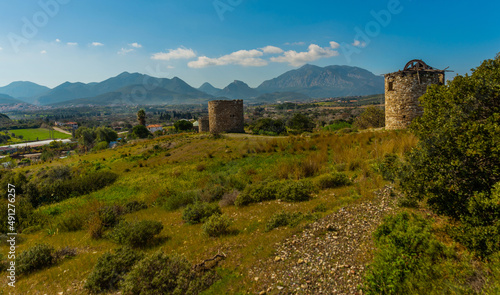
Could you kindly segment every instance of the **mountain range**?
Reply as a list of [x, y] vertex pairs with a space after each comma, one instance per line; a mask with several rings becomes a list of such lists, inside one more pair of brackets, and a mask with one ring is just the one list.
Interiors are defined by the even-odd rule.
[[311, 65], [306, 65], [300, 68], [289, 71], [273, 79], [265, 81], [256, 88], [249, 87], [246, 83], [236, 80], [221, 90], [207, 82], [197, 89], [191, 86], [178, 77], [170, 78], [157, 78], [142, 74], [125, 72], [104, 81], [85, 84], [80, 82], [74, 83], [66, 82], [52, 89], [30, 82], [14, 82], [0, 89], [0, 104], [13, 104], [21, 101], [41, 105], [49, 105], [57, 107], [84, 105], [113, 105], [126, 104], [131, 105], [158, 104], [184, 104], [203, 103], [215, 99], [243, 99], [248, 102], [305, 101], [317, 98], [322, 98], [378, 94], [384, 92], [384, 79], [362, 68], [347, 66], [332, 66], [322, 67]]

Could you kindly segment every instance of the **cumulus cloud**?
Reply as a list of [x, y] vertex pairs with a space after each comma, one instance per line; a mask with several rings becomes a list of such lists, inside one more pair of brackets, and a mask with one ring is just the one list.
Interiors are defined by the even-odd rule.
[[95, 47], [104, 46], [104, 44], [99, 42], [92, 42], [91, 45]]
[[133, 43], [128, 45], [132, 46], [130, 47], [138, 48], [142, 48], [142, 45], [136, 42]]
[[267, 47], [260, 48], [264, 53], [271, 54], [279, 54], [284, 52], [281, 48], [273, 46], [265, 46]]
[[45, 50], [43, 50], [39, 53], [41, 54], [45, 54], [48, 52]]
[[67, 45], [70, 46], [76, 46], [79, 44], [75, 42], [68, 42]]
[[60, 43], [62, 41], [60, 39], [56, 39], [55, 42]]
[[351, 44], [356, 47], [362, 47], [360, 48], [366, 47], [366, 42], [357, 40], [356, 40]]
[[250, 66], [264, 66], [268, 64], [268, 62], [260, 57], [264, 54], [263, 51], [254, 49], [252, 50], [240, 50], [224, 56], [217, 58], [210, 58], [206, 56], [201, 56], [195, 61], [188, 62], [188, 66], [192, 68], [203, 68], [211, 66], [233, 65]]
[[195, 52], [191, 49], [183, 48], [185, 47], [181, 47], [176, 49], [171, 49], [167, 50], [170, 52], [162, 52], [153, 54], [151, 58], [154, 60], [162, 60], [183, 59], [189, 59], [194, 58], [197, 56]]
[[121, 48], [121, 49], [119, 52], [118, 50], [118, 54], [122, 55], [126, 55], [126, 54], [134, 51], [134, 49], [130, 48]]
[[309, 62], [317, 60], [323, 58], [327, 58], [339, 55], [338, 51], [333, 50], [339, 47], [338, 42], [330, 42], [330, 47], [321, 47], [315, 44], [310, 44], [307, 51], [303, 52], [299, 52], [292, 50], [284, 52], [283, 55], [276, 57], [272, 57], [269, 59], [273, 62], [288, 63], [293, 66], [301, 66]]
[[2, 49], [4, 48], [0, 47], [0, 51], [4, 50]]

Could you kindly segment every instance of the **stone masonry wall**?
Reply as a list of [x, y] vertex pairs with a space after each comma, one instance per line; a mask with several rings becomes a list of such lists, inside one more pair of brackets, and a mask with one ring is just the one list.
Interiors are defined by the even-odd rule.
[[210, 131], [209, 118], [208, 116], [203, 116], [198, 119], [199, 128], [199, 132], [208, 132]]
[[419, 71], [418, 75], [416, 71], [401, 71], [385, 75], [385, 96], [386, 130], [400, 129], [404, 129], [408, 127], [414, 118], [421, 116], [423, 113], [423, 109], [420, 105], [419, 99], [426, 91], [428, 86], [434, 84], [442, 84], [444, 81], [444, 72]]
[[210, 101], [208, 104], [210, 131], [212, 133], [220, 133], [224, 132], [233, 133], [244, 133], [244, 123], [243, 100], [216, 100], [214, 101]]

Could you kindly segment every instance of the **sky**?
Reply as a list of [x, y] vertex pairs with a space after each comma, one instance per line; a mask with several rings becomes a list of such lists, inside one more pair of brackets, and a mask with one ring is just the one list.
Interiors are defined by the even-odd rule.
[[195, 88], [206, 82], [222, 89], [234, 80], [242, 80], [254, 88], [264, 81], [306, 64], [322, 66], [333, 65], [346, 65], [364, 68], [377, 75], [401, 70], [410, 59], [421, 59], [434, 68], [443, 69], [449, 67], [448, 78], [467, 73], [486, 59], [493, 58], [500, 50], [500, 24], [498, 17], [500, 1], [443, 1], [414, 0], [352, 1], [238, 0], [149, 0], [145, 1], [115, 0], [1, 0], [0, 5], [0, 87], [15, 81], [31, 81], [51, 88], [65, 82], [98, 82], [127, 71], [167, 78], [179, 77]]

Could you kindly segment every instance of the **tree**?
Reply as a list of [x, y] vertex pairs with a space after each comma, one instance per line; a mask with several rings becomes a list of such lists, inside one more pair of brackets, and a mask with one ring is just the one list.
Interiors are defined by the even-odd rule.
[[90, 150], [93, 146], [95, 142], [96, 136], [94, 130], [90, 128], [82, 127], [77, 130], [75, 135], [78, 140], [79, 144], [84, 147], [85, 151], [86, 151]]
[[269, 133], [277, 135], [281, 134], [286, 132], [286, 128], [285, 123], [281, 120], [275, 120], [268, 118], [263, 118], [265, 119], [260, 119], [255, 122], [251, 127], [253, 134], [260, 134]]
[[116, 141], [118, 137], [117, 133], [112, 129], [107, 127], [99, 127], [95, 130], [97, 142], [104, 142], [102, 141], [109, 143], [113, 141]]
[[145, 126], [146, 124], [146, 114], [144, 109], [142, 109], [137, 112], [137, 120], [138, 120], [140, 125]]
[[494, 59], [485, 61], [468, 76], [457, 76], [446, 86], [432, 85], [421, 99], [421, 103], [424, 109], [424, 115], [413, 122], [411, 128], [420, 141], [417, 146], [407, 157], [408, 167], [402, 185], [408, 196], [424, 199], [438, 212], [457, 218], [471, 215], [471, 207], [476, 206], [476, 196], [482, 194], [486, 197], [490, 197], [493, 186], [500, 181], [500, 54]]
[[300, 131], [304, 131], [311, 132], [315, 125], [309, 117], [305, 115], [300, 113], [296, 113], [287, 123], [288, 127], [295, 130]]
[[385, 127], [385, 112], [381, 109], [374, 106], [368, 106], [363, 113], [355, 119], [354, 123], [354, 127], [360, 129], [374, 128]]
[[175, 126], [176, 131], [184, 131], [191, 130], [193, 127], [193, 123], [190, 122], [185, 120], [180, 120], [174, 123], [174, 128]]
[[138, 138], [147, 138], [153, 135], [151, 133], [144, 125], [137, 125], [133, 127], [132, 131], [132, 135]]

